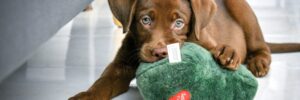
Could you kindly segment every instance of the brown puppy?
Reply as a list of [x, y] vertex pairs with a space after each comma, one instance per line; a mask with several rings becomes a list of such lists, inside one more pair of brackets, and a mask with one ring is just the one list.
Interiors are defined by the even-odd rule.
[[[268, 73], [271, 60], [269, 47], [268, 47], [263, 38], [261, 30], [255, 15], [245, 0], [108, 0], [112, 11], [116, 18], [122, 22], [124, 33], [127, 33], [122, 45], [115, 59], [105, 70], [100, 79], [97, 80], [92, 87], [85, 92], [80, 93], [69, 99], [72, 100], [108, 100], [128, 90], [130, 81], [135, 77], [135, 72], [140, 62], [140, 61], [153, 62], [161, 59], [167, 56], [166, 45], [177, 42], [182, 44], [184, 41], [188, 41], [196, 43], [204, 47], [210, 51], [218, 62], [226, 68], [234, 70], [242, 63], [246, 63], [249, 69], [255, 76], [260, 77], [264, 76]], [[292, 47], [295, 50], [300, 50], [298, 45], [298, 48]]]

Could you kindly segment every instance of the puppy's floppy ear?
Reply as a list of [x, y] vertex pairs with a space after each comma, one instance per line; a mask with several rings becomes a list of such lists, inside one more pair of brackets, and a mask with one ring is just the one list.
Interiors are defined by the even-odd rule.
[[192, 24], [193, 24], [192, 26], [193, 30], [192, 30], [196, 36], [197, 39], [201, 38], [199, 36], [201, 32], [201, 30], [207, 26], [212, 18], [215, 14], [217, 9], [217, 6], [214, 0], [190, 0], [191, 5], [193, 12], [193, 14], [192, 19], [193, 17]]
[[135, 8], [137, 0], [108, 0], [110, 8], [113, 14], [121, 23], [123, 27], [123, 33], [127, 33], [131, 24], [131, 22], [133, 18], [135, 12]]

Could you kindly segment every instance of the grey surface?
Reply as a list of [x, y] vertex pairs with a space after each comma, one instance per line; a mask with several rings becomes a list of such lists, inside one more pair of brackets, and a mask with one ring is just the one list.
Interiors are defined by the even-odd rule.
[[[81, 91], [85, 91], [98, 78], [107, 65], [114, 57], [116, 51], [119, 47], [123, 37], [122, 30], [117, 28], [112, 22], [112, 17], [107, 4], [106, 0], [99, 0], [94, 3], [94, 11], [82, 13], [65, 26], [52, 38], [38, 49], [18, 70], [6, 78], [0, 85], [0, 98], [4, 100], [65, 100], [69, 97]], [[248, 0], [253, 7], [260, 21], [266, 40], [273, 42], [295, 42], [300, 43], [300, 8], [296, 5], [300, 4], [299, 0]], [[300, 65], [299, 61], [300, 57], [300, 53], [287, 53], [285, 54], [276, 54], [272, 55], [272, 63], [270, 72], [268, 76], [263, 78], [259, 78], [259, 90], [254, 100], [299, 100], [300, 84], [299, 75], [300, 77]], [[135, 87], [131, 87], [129, 91], [113, 99], [114, 100], [142, 100], [140, 95]]]
[[89, 4], [93, 0], [1, 0], [0, 3], [1, 14], [0, 17], [0, 59], [0, 82], [12, 72], [24, 63], [33, 53], [33, 52], [37, 50], [39, 46], [43, 44], [50, 38], [64, 25], [68, 22], [76, 15], [83, 10], [85, 6]]

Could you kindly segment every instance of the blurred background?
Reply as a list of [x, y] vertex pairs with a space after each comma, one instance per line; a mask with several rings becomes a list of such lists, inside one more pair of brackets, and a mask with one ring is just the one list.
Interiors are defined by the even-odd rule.
[[[0, 5], [1, 12], [0, 19], [0, 96], [1, 100], [65, 100], [69, 97], [81, 91], [84, 91], [97, 79], [108, 64], [113, 59], [116, 52], [119, 47], [123, 37], [122, 30], [113, 24], [112, 16], [108, 6], [107, 0], [6, 0], [1, 0]], [[300, 0], [247, 0], [250, 4], [256, 13], [264, 34], [266, 41], [279, 43], [284, 42], [293, 42], [300, 43]], [[300, 65], [299, 61], [300, 57], [300, 53], [295, 53], [273, 54], [270, 74], [263, 78], [259, 78], [259, 88], [255, 100], [299, 100], [300, 86]], [[140, 100], [142, 99], [133, 81], [129, 91], [113, 99], [114, 100]], [[93, 8], [83, 12], [83, 8], [92, 3]]]

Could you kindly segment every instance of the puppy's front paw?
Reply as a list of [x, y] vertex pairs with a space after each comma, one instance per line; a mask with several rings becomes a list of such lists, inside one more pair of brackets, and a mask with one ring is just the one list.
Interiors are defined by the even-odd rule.
[[100, 92], [82, 92], [80, 93], [79, 93], [74, 96], [69, 98], [68, 100], [110, 100], [110, 96], [106, 95], [102, 95], [104, 94]]
[[236, 70], [241, 63], [240, 57], [239, 56], [235, 50], [231, 47], [227, 45], [218, 45], [217, 47], [212, 50], [212, 53], [214, 57], [219, 63], [220, 64], [226, 68], [232, 70]]
[[89, 92], [80, 92], [82, 93], [78, 93], [78, 94], [74, 96], [69, 98], [68, 100], [91, 100], [92, 98], [92, 94]]
[[247, 60], [247, 64], [248, 68], [252, 73], [254, 75], [257, 77], [262, 77], [266, 75], [267, 75], [267, 74], [269, 71], [270, 67], [269, 67], [271, 60], [271, 58], [269, 56], [265, 55], [258, 55], [253, 57], [252, 57]]

